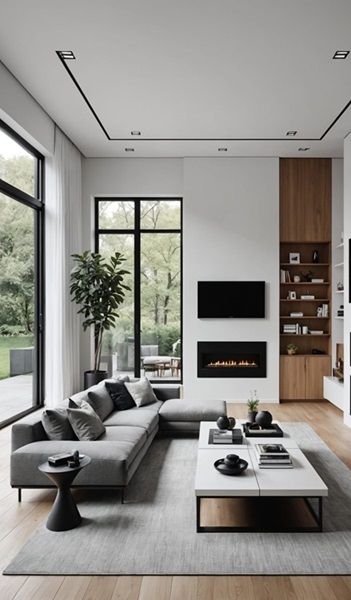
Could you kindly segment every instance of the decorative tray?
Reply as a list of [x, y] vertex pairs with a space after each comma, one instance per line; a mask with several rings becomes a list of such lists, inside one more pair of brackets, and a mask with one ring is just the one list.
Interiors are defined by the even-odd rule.
[[271, 423], [273, 424], [269, 428], [265, 429], [256, 429], [250, 427], [251, 423], [243, 423], [243, 429], [246, 437], [270, 437], [274, 438], [279, 437], [283, 437], [284, 433], [278, 424]]

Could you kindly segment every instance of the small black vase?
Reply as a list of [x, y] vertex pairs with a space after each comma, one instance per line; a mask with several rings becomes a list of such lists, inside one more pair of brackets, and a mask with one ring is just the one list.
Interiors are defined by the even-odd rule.
[[224, 430], [228, 429], [230, 423], [228, 417], [225, 415], [221, 415], [217, 420], [217, 425], [218, 429]]
[[317, 250], [314, 250], [312, 256], [312, 262], [314, 263], [318, 263], [319, 261], [319, 254]]
[[273, 418], [271, 413], [268, 411], [259, 411], [256, 417], [255, 423], [264, 428], [267, 428], [271, 426]]

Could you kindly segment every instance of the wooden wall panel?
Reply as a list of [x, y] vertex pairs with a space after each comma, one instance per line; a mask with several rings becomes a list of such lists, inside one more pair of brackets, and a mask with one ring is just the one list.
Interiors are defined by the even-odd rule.
[[312, 158], [308, 159], [285, 158], [280, 160], [280, 241], [329, 241], [331, 237], [331, 159]]

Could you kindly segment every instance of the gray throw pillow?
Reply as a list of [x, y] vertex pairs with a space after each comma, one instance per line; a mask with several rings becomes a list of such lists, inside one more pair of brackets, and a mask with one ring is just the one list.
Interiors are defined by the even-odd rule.
[[81, 401], [79, 407], [75, 402], [70, 399], [69, 402], [69, 407], [67, 410], [70, 423], [77, 437], [81, 441], [88, 441], [95, 440], [105, 432], [105, 427], [100, 418], [90, 404], [84, 401]]
[[105, 385], [92, 391], [88, 391], [88, 402], [92, 407], [98, 415], [102, 421], [106, 419], [114, 409], [114, 404], [112, 399]]
[[132, 397], [137, 406], [140, 407], [157, 401], [157, 399], [152, 388], [151, 384], [147, 378], [143, 378], [136, 382], [125, 382], [125, 386]]
[[66, 408], [57, 408], [53, 409], [49, 408], [42, 412], [42, 424], [49, 440], [77, 440], [76, 436], [69, 421], [67, 410]]

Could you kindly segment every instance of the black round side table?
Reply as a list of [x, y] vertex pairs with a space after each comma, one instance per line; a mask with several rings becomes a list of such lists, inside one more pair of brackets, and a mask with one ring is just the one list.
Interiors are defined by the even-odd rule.
[[56, 531], [63, 531], [72, 529], [76, 527], [81, 523], [82, 519], [71, 493], [70, 487], [74, 479], [81, 469], [88, 465], [91, 461], [90, 457], [86, 456], [80, 460], [78, 467], [70, 467], [66, 465], [56, 466], [51, 466], [47, 461], [39, 465], [39, 470], [49, 477], [58, 488], [56, 497], [51, 511], [48, 518], [46, 525], [49, 530]]

